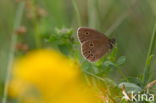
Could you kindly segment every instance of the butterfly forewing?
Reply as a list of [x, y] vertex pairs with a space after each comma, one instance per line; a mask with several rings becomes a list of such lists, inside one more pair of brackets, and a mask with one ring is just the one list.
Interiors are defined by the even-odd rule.
[[107, 40], [107, 37], [101, 33], [93, 29], [88, 28], [84, 27], [86, 28], [79, 28], [77, 32], [78, 37], [81, 43], [85, 43], [84, 42], [92, 39], [101, 38], [106, 38]]

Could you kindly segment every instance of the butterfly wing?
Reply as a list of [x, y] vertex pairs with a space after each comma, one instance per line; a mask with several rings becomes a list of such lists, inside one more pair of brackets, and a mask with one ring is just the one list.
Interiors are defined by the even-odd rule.
[[93, 29], [84, 27], [82, 27], [78, 29], [77, 34], [79, 40], [81, 44], [81, 50], [84, 57], [88, 60], [92, 62], [94, 62], [101, 58], [103, 56], [109, 51], [112, 49], [113, 45], [116, 42], [112, 39], [110, 39], [103, 34]]
[[80, 42], [83, 43], [89, 40], [95, 39], [98, 38], [108, 38], [106, 36], [99, 32], [93, 29], [85, 27], [82, 27], [77, 30], [77, 35]]
[[88, 60], [92, 62], [94, 62], [101, 58], [103, 56], [108, 52], [110, 51], [112, 47], [111, 46], [108, 40], [104, 38], [99, 38], [101, 39], [96, 39], [89, 41], [87, 41], [82, 44], [82, 48], [81, 48], [83, 56]]

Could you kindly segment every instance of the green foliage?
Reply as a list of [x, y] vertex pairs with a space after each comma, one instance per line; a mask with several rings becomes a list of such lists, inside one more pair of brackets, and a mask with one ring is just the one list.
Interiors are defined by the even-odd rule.
[[[24, 16], [23, 18], [16, 18], [14, 14], [17, 11], [21, 12], [20, 9], [16, 8], [19, 2], [11, 2], [8, 0], [2, 0], [0, 3], [0, 10], [2, 14], [0, 16], [0, 32], [1, 30], [0, 39], [0, 93], [1, 95], [3, 86], [4, 78], [6, 75], [6, 69], [8, 62], [8, 52], [10, 49], [10, 45], [12, 45], [12, 41], [10, 38], [15, 32], [19, 24], [23, 25], [28, 29], [24, 35], [16, 35], [18, 40], [14, 42], [27, 44], [29, 47], [29, 51], [38, 48], [50, 48], [55, 49], [59, 51], [69, 57], [74, 59], [78, 61], [82, 68], [82, 72], [89, 78], [89, 82], [95, 86], [100, 82], [102, 86], [107, 88], [113, 93], [110, 93], [117, 103], [119, 102], [120, 97], [122, 97], [122, 90], [120, 89], [121, 85], [125, 85], [128, 91], [146, 91], [145, 87], [151, 80], [155, 79], [155, 74], [153, 77], [151, 71], [155, 66], [154, 62], [152, 65], [152, 59], [155, 63], [155, 54], [154, 50], [156, 38], [156, 24], [154, 28], [152, 36], [150, 35], [153, 27], [153, 22], [155, 22], [155, 5], [153, 6], [156, 2], [143, 0], [144, 1], [131, 2], [131, 0], [121, 0], [117, 1], [113, 0], [89, 0], [88, 2], [83, 0], [30, 0], [26, 8], [23, 9]], [[117, 39], [117, 43], [112, 51], [107, 54], [97, 62], [91, 63], [84, 59], [81, 54], [80, 45], [76, 36], [76, 31], [79, 26], [84, 26], [93, 27], [98, 30], [105, 33], [111, 37], [113, 36]], [[43, 11], [39, 16], [38, 13], [38, 8], [41, 8], [47, 12], [47, 16], [43, 15]], [[20, 50], [16, 50], [16, 54], [19, 56], [23, 55], [27, 52]], [[145, 65], [145, 69], [144, 74], [142, 74], [143, 68], [143, 63], [145, 59], [147, 51], [148, 51]], [[155, 85], [150, 91], [151, 93], [155, 93], [156, 89]], [[33, 18], [26, 17], [27, 15], [32, 13]], [[148, 46], [150, 37], [151, 37], [149, 49], [147, 50]], [[121, 103], [127, 103], [125, 100]], [[16, 28], [12, 28], [14, 24]], [[17, 20], [13, 21], [15, 17]]]
[[133, 83], [123, 82], [119, 84], [119, 86], [121, 89], [123, 85], [126, 87], [127, 93], [133, 93], [131, 92], [137, 93], [142, 91], [142, 88], [135, 84]]
[[66, 28], [60, 29], [56, 28], [54, 32], [47, 34], [43, 35], [45, 34], [42, 35], [43, 42], [44, 40], [43, 45], [45, 46], [49, 45], [50, 47], [60, 50], [63, 54], [68, 55], [72, 55], [73, 51], [73, 46], [75, 45], [73, 45], [75, 41], [74, 42], [74, 37], [72, 37], [73, 31], [72, 29], [64, 29]]

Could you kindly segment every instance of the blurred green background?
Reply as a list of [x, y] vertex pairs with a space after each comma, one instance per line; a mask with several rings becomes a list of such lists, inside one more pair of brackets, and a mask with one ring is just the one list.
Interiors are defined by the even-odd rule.
[[[91, 27], [96, 29], [104, 33], [109, 37], [116, 38], [117, 42], [118, 52], [118, 56], [126, 56], [126, 62], [121, 68], [126, 76], [135, 77], [143, 73], [146, 58], [153, 29], [154, 24], [156, 20], [156, 0], [25, 0], [27, 4], [24, 9], [22, 19], [20, 24], [26, 27], [27, 31], [24, 36], [19, 36], [17, 42], [21, 42], [29, 45], [30, 50], [36, 48], [40, 47], [44, 47], [44, 45], [40, 46], [43, 42], [41, 38], [41, 40], [36, 40], [36, 34], [45, 37], [49, 34], [54, 32], [58, 28], [66, 28], [73, 29], [73, 34], [71, 35], [76, 35], [76, 31], [79, 26]], [[5, 79], [10, 49], [11, 41], [11, 36], [15, 35], [15, 31], [16, 19], [15, 21], [16, 14], [19, 8], [19, 3], [23, 0], [0, 0], [0, 87], [0, 96], [1, 98], [3, 84]], [[156, 68], [156, 61], [155, 56], [152, 62], [152, 72], [155, 77]], [[112, 75], [117, 77], [120, 75], [116, 73]], [[37, 14], [39, 9], [39, 14], [36, 16], [34, 16], [34, 12]], [[156, 54], [156, 50], [155, 49], [153, 54]]]

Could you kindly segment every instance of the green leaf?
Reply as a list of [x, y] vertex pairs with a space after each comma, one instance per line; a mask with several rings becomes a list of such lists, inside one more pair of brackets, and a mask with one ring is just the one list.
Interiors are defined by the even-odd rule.
[[116, 65], [111, 61], [105, 61], [104, 64], [106, 67], [114, 67]]
[[120, 59], [119, 57], [116, 63], [117, 65], [121, 65], [125, 63], [126, 61], [126, 57], [125, 56], [121, 56]]
[[125, 86], [128, 93], [131, 93], [133, 91], [135, 93], [141, 92], [142, 90], [142, 88], [137, 85], [133, 83], [125, 82], [123, 82], [119, 84], [119, 88], [122, 88], [123, 84]]
[[150, 65], [151, 61], [154, 56], [155, 55], [150, 55], [147, 59], [146, 63], [148, 67]]
[[63, 28], [61, 29], [55, 28], [56, 33], [60, 35], [66, 35], [71, 36], [73, 32], [73, 30], [71, 29]]
[[[129, 82], [133, 83], [141, 87], [143, 87], [143, 82], [142, 82], [140, 77], [127, 77], [124, 81], [124, 78], [122, 82]], [[128, 80], [129, 81], [127, 81], [127, 80]]]
[[156, 85], [154, 86], [150, 89], [150, 93], [156, 94]]

